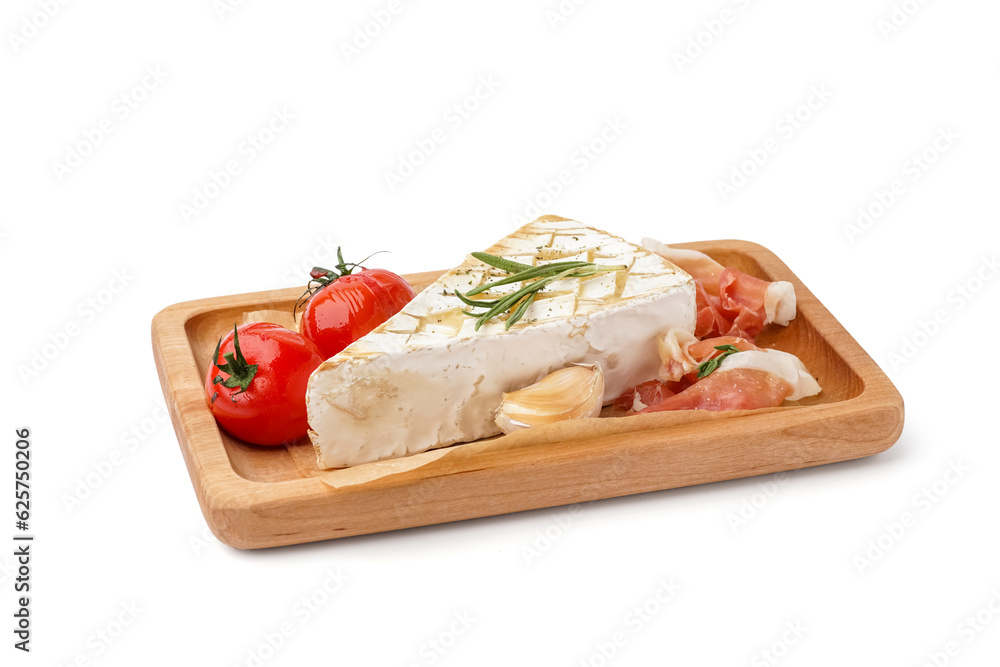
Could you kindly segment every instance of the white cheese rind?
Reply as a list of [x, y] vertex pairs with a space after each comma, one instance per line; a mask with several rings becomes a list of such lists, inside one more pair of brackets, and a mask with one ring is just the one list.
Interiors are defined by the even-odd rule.
[[492, 320], [474, 332], [475, 319], [459, 312], [465, 307], [452, 293], [507, 275], [470, 258], [427, 288], [393, 318], [322, 365], [311, 377], [306, 400], [312, 439], [322, 468], [340, 467], [408, 455], [436, 447], [488, 437], [500, 432], [493, 419], [502, 393], [520, 389], [571, 363], [600, 364], [605, 376], [605, 401], [611, 401], [631, 385], [656, 377], [660, 365], [656, 339], [673, 326], [692, 331], [695, 323], [695, 293], [692, 278], [663, 259], [623, 240], [572, 221], [543, 219], [527, 225], [486, 251], [526, 262], [546, 263], [581, 254], [596, 263], [629, 265], [631, 270], [594, 277], [591, 281], [570, 280], [554, 285], [528, 309], [523, 319], [505, 332], [503, 320]]

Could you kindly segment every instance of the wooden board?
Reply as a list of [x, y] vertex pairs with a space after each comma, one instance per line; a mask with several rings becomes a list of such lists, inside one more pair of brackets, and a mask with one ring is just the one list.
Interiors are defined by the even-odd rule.
[[[879, 367], [779, 258], [762, 246], [744, 241], [724, 240], [677, 245], [706, 252], [722, 264], [768, 280], [792, 281], [798, 298], [798, 315], [788, 328], [769, 327], [757, 342], [797, 354], [821, 383], [823, 392], [796, 405], [698, 423], [683, 423], [651, 429], [645, 415], [621, 418], [631, 431], [600, 437], [585, 437], [507, 451], [484, 452], [460, 459], [442, 470], [432, 466], [346, 488], [333, 488], [300, 468], [290, 449], [258, 447], [232, 438], [218, 428], [206, 404], [203, 382], [218, 337], [251, 310], [290, 310], [302, 290], [288, 289], [199, 300], [169, 306], [154, 317], [152, 328], [155, 362], [183, 456], [208, 525], [221, 541], [238, 548], [262, 548], [413, 527], [771, 473], [863, 457], [886, 450], [899, 438], [903, 424], [903, 399]], [[432, 282], [442, 271], [405, 276], [418, 291]], [[293, 447], [312, 448], [307, 439]]]

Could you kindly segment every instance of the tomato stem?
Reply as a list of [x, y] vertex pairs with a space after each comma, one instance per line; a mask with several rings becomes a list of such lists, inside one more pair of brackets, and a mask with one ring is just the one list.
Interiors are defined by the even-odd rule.
[[[236, 402], [235, 396], [246, 391], [256, 374], [259, 365], [249, 363], [243, 355], [240, 348], [237, 328], [234, 323], [234, 341], [235, 355], [232, 351], [225, 353], [224, 358], [227, 362], [226, 364], [218, 364], [222, 338], [219, 339], [213, 358], [213, 362], [219, 371], [229, 374], [229, 378], [223, 379], [220, 373], [213, 380], [213, 384], [221, 384], [225, 387], [230, 388], [240, 387], [240, 389], [232, 395], [232, 401]], [[215, 398], [213, 395], [213, 403]]]
[[335, 266], [336, 271], [316, 266], [310, 272], [310, 279], [302, 296], [298, 299], [293, 308], [293, 317], [297, 312], [298, 308], [304, 306], [315, 293], [340, 278], [351, 275], [355, 269], [359, 267], [364, 270], [363, 263], [375, 255], [387, 251], [378, 251], [369, 255], [360, 262], [354, 263], [345, 262], [340, 245], [337, 249], [337, 258], [338, 262]]

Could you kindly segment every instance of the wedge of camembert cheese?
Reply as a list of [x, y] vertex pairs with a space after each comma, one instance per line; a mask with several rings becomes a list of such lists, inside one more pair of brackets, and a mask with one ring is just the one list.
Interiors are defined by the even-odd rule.
[[[312, 374], [307, 391], [309, 433], [321, 468], [343, 467], [406, 455], [500, 434], [493, 418], [503, 393], [520, 389], [571, 363], [600, 364], [604, 372], [606, 404], [631, 386], [656, 377], [660, 361], [656, 339], [673, 327], [695, 330], [695, 284], [690, 276], [663, 258], [618, 237], [564, 218], [546, 215], [508, 235], [485, 252], [531, 265], [574, 260], [629, 267], [625, 270], [554, 282], [539, 293], [522, 318], [506, 331], [503, 317], [490, 320], [475, 331], [476, 318], [461, 312], [469, 309], [454, 294], [509, 275], [472, 257], [446, 273], [419, 294], [395, 316], [324, 363]], [[513, 284], [483, 292], [483, 297], [493, 299], [522, 285]]]

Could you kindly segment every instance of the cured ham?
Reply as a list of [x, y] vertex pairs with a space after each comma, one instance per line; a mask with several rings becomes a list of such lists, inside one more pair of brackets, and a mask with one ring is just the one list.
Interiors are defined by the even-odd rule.
[[691, 275], [696, 281], [697, 314], [695, 336], [699, 338], [714, 336], [736, 336], [753, 339], [771, 322], [786, 327], [795, 316], [796, 306], [794, 287], [786, 281], [771, 282], [759, 279], [732, 268], [725, 267], [703, 253], [691, 250], [672, 248], [658, 241], [643, 238], [643, 246], [667, 259]]
[[[759, 349], [752, 341], [738, 336], [720, 336], [699, 340], [687, 331], [672, 328], [659, 341], [659, 349], [662, 365], [659, 372], [659, 378], [665, 382], [678, 382], [695, 372], [699, 364], [721, 353], [715, 346], [731, 345], [742, 351]], [[688, 378], [692, 383], [695, 378]]]
[[633, 413], [642, 411], [651, 405], [657, 404], [669, 397], [674, 395], [674, 391], [669, 388], [668, 384], [659, 380], [650, 380], [627, 390], [613, 402], [613, 406]]
[[663, 257], [686, 272], [705, 286], [709, 294], [719, 296], [718, 287], [720, 278], [725, 268], [706, 254], [693, 250], [673, 248], [654, 239], [644, 238], [641, 243], [646, 249]]
[[641, 413], [675, 410], [688, 410], [695, 409], [715, 411], [759, 409], [765, 407], [772, 407], [780, 405], [789, 393], [789, 385], [780, 378], [767, 372], [756, 369], [739, 369], [726, 372], [719, 371], [698, 382], [681, 392], [637, 411]]
[[709, 338], [697, 341], [689, 345], [687, 349], [688, 354], [699, 364], [708, 359], [717, 356], [719, 352], [716, 347], [729, 345], [735, 347], [741, 351], [747, 351], [760, 349], [756, 344], [747, 339], [735, 336], [720, 336], [713, 338]]
[[819, 393], [822, 389], [796, 356], [777, 350], [759, 348], [755, 341], [758, 334], [771, 322], [786, 327], [797, 314], [794, 287], [786, 281], [769, 282], [723, 266], [703, 253], [670, 247], [651, 239], [643, 239], [643, 245], [689, 273], [696, 282], [696, 330], [671, 329], [657, 342], [661, 362], [658, 377], [626, 390], [613, 404], [631, 414], [678, 410], [750, 410], [781, 405], [785, 400], [794, 401]]
[[699, 363], [689, 352], [690, 346], [698, 342], [697, 338], [691, 333], [683, 329], [672, 328], [658, 340], [658, 349], [662, 364], [658, 374], [661, 381], [668, 382], [678, 381], [683, 377], [693, 371]]
[[752, 349], [747, 351], [728, 355], [721, 362], [717, 370], [705, 378], [697, 381], [686, 389], [637, 411], [645, 413], [662, 411], [698, 409], [716, 411], [755, 409], [780, 406], [785, 400], [796, 400], [817, 394], [821, 391], [820, 386], [796, 356], [778, 350], [766, 349]]

